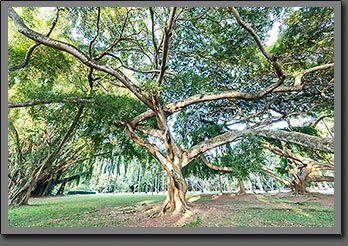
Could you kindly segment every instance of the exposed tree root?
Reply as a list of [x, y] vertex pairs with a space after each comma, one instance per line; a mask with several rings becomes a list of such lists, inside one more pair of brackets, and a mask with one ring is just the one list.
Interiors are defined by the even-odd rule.
[[149, 216], [147, 217], [153, 218], [160, 217], [166, 215], [171, 215], [184, 214], [189, 211], [191, 210], [192, 206], [187, 204], [183, 206], [182, 206], [180, 210], [176, 210], [175, 207], [171, 206], [171, 205], [169, 201], [165, 201], [165, 202], [161, 204], [157, 203], [149, 204], [141, 204], [146, 207], [142, 210]]

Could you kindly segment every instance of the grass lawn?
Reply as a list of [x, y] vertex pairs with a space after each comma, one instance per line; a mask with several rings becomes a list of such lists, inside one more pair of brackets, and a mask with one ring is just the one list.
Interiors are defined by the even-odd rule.
[[126, 213], [127, 207], [131, 211], [133, 210], [143, 202], [161, 201], [165, 199], [165, 194], [148, 195], [140, 194], [104, 194], [100, 195], [76, 195], [60, 197], [51, 197], [47, 198], [31, 199], [28, 206], [15, 207], [11, 207], [8, 212], [8, 216], [9, 226], [40, 227], [98, 227], [107, 225], [116, 226], [122, 226], [119, 221], [109, 214], [119, 209]]
[[155, 194], [148, 194], [118, 194], [76, 195], [60, 197], [54, 197], [31, 199], [28, 206], [10, 207], [8, 213], [9, 226], [16, 227], [132, 227], [221, 227], [332, 227], [334, 223], [333, 196], [309, 197], [297, 197], [289, 195], [283, 196], [257, 195], [253, 194], [241, 196], [233, 194], [220, 195], [198, 194], [188, 194], [188, 200], [192, 202], [193, 207], [187, 215], [165, 216], [158, 218], [149, 218], [144, 211], [144, 204], [160, 204], [165, 198], [165, 193]]

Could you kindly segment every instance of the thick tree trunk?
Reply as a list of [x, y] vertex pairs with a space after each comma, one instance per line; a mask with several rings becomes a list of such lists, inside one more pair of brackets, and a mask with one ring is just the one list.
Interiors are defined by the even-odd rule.
[[168, 184], [167, 197], [163, 205], [162, 212], [162, 214], [172, 213], [175, 214], [179, 213], [183, 213], [190, 209], [190, 207], [187, 202], [186, 200], [187, 184], [185, 180], [182, 175], [181, 168], [180, 168], [175, 167], [170, 170], [167, 170], [167, 178]]
[[300, 167], [297, 172], [293, 175], [293, 180], [292, 182], [293, 186], [293, 190], [294, 194], [300, 194], [302, 195], [308, 192], [307, 190], [308, 178], [308, 177], [312, 170], [312, 166], [311, 165], [307, 165], [307, 166]]
[[33, 188], [37, 182], [44, 166], [45, 166], [47, 160], [48, 159], [44, 160], [42, 164], [37, 167], [34, 171], [33, 174], [26, 182], [22, 187], [22, 188], [17, 191], [10, 199], [10, 204], [14, 206], [23, 205], [28, 205], [29, 197], [30, 199], [31, 193]]
[[21, 190], [16, 196], [16, 197], [11, 200], [10, 204], [14, 206], [21, 205], [28, 205], [28, 203], [31, 193], [31, 186], [29, 186], [24, 189]]

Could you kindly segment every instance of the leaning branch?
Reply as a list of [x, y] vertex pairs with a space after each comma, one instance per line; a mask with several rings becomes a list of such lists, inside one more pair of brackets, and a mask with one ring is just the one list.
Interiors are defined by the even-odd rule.
[[308, 182], [334, 182], [334, 177], [332, 176], [309, 176], [308, 178]]
[[231, 8], [228, 8], [229, 12], [233, 14], [235, 17], [237, 21], [243, 28], [249, 32], [254, 39], [262, 53], [269, 61], [271, 61], [277, 75], [280, 81], [280, 84], [282, 84], [286, 77], [282, 69], [280, 64], [277, 62], [277, 58], [266, 50], [261, 41], [261, 40], [254, 30], [246, 23], [242, 20], [240, 16], [238, 11], [233, 7], [229, 7]]
[[207, 159], [204, 154], [201, 154], [200, 157], [205, 165], [211, 169], [218, 171], [230, 172], [233, 171], [232, 167], [220, 166], [216, 166], [210, 163]]
[[314, 72], [319, 70], [323, 70], [329, 68], [334, 67], [334, 63], [328, 63], [330, 64], [326, 64], [313, 67], [302, 71], [296, 74], [295, 80], [293, 85], [292, 86], [288, 86], [282, 85], [275, 89], [274, 92], [282, 92], [295, 91], [299, 91], [303, 89], [302, 78], [305, 74], [307, 74], [311, 72]]
[[251, 129], [245, 129], [247, 130], [238, 131], [236, 130], [221, 134], [217, 136], [207, 140], [203, 141], [198, 144], [191, 147], [187, 152], [187, 162], [183, 165], [185, 166], [196, 157], [205, 152], [227, 143], [235, 141], [238, 138], [250, 134], [250, 135], [280, 140], [296, 144], [313, 149], [323, 151], [330, 153], [334, 153], [334, 143], [333, 138], [324, 138], [313, 136], [307, 134], [296, 132], [290, 132], [282, 130]]
[[9, 8], [9, 17], [13, 20], [15, 25], [20, 33], [33, 40], [39, 43], [58, 50], [66, 52], [72, 55], [78, 59], [84, 64], [89, 67], [93, 68], [97, 70], [105, 72], [115, 77], [128, 89], [139, 99], [150, 108], [152, 109], [152, 105], [149, 99], [142, 94], [140, 89], [127, 77], [116, 69], [109, 65], [105, 65], [96, 61], [92, 59], [74, 46], [70, 44], [50, 38], [46, 36], [36, 32], [26, 26], [22, 18], [15, 12], [13, 8]]
[[162, 131], [148, 127], [140, 125], [137, 125], [135, 129], [141, 132], [150, 136], [151, 136], [161, 139], [162, 141], [164, 137], [163, 136]]
[[[259, 99], [265, 96], [270, 93], [276, 88], [278, 87], [279, 83], [277, 82], [262, 90], [256, 93], [250, 93], [231, 90], [232, 91], [216, 92], [208, 92], [200, 94], [195, 95], [179, 101], [169, 104], [165, 106], [165, 111], [170, 114], [177, 112], [188, 106], [198, 103], [202, 102], [211, 101], [215, 101], [225, 99], [239, 99], [250, 100], [250, 101]], [[149, 110], [136, 117], [132, 120], [132, 125], [135, 126], [141, 122], [147, 119], [156, 116], [152, 110]]]
[[133, 128], [129, 123], [130, 122], [125, 122], [126, 128], [126, 132], [129, 137], [138, 144], [148, 150], [160, 163], [163, 167], [166, 167], [166, 162], [167, 162], [166, 158], [162, 155], [156, 144], [151, 142], [146, 139], [141, 137], [135, 132]]
[[[334, 66], [334, 63], [317, 66], [309, 69], [304, 70], [296, 75], [295, 82], [293, 86], [289, 86], [279, 85], [279, 81], [260, 91], [256, 93], [249, 93], [231, 90], [222, 92], [208, 92], [200, 94], [195, 95], [179, 101], [166, 105], [165, 111], [169, 113], [174, 113], [179, 111], [186, 107], [197, 103], [209, 101], [213, 101], [225, 99], [237, 99], [250, 100], [250, 101], [259, 99], [265, 96], [270, 93], [275, 93], [297, 91], [302, 90], [301, 78], [306, 74], [312, 72], [329, 68]], [[152, 110], [149, 110], [136, 117], [132, 121], [132, 125], [134, 126], [147, 119], [156, 116]]]
[[[29, 65], [30, 59], [32, 54], [35, 49], [36, 48], [41, 44], [39, 43], [34, 43], [34, 44], [30, 46], [25, 56], [24, 62], [18, 65], [13, 66], [8, 69], [10, 72], [13, 71], [21, 69]], [[49, 37], [56, 25], [58, 21], [59, 13], [62, 9], [58, 8], [57, 7], [57, 11], [55, 20], [53, 22], [51, 27], [46, 35], [48, 37]]]
[[169, 41], [172, 34], [172, 30], [174, 23], [174, 19], [176, 10], [176, 6], [171, 9], [170, 15], [167, 26], [165, 29], [164, 38], [163, 50], [162, 57], [160, 73], [158, 78], [157, 79], [156, 83], [159, 85], [161, 84], [166, 68], [166, 63], [168, 55], [169, 47]]
[[195, 158], [205, 152], [214, 148], [233, 141], [242, 136], [245, 134], [245, 131], [229, 131], [231, 132], [224, 133], [212, 138], [205, 141], [203, 141], [198, 144], [191, 147], [187, 152], [187, 158], [188, 162], [183, 165], [185, 166]]
[[266, 148], [277, 155], [279, 155], [293, 160], [304, 164], [316, 166], [314, 167], [326, 167], [324, 168], [330, 167], [332, 170], [333, 166], [333, 165], [327, 163], [323, 163], [313, 160], [309, 158], [302, 157], [294, 154], [287, 149], [281, 149], [267, 142], [264, 142], [263, 145]]
[[95, 35], [91, 41], [89, 47], [89, 56], [92, 57], [92, 50], [93, 44], [94, 44], [96, 40], [99, 35], [100, 30], [99, 26], [100, 20], [100, 16], [101, 10], [99, 6], [97, 9], [97, 16], [96, 29], [96, 33]]
[[[205, 165], [211, 169], [218, 171], [228, 172], [232, 172], [233, 170], [233, 168], [232, 167], [228, 167], [224, 166], [225, 167], [216, 166], [210, 163], [204, 155], [205, 154], [201, 154], [200, 157]], [[291, 185], [291, 183], [283, 178], [264, 168], [261, 168], [261, 170], [269, 176], [281, 182], [290, 187]]]
[[285, 184], [286, 186], [291, 187], [291, 182], [290, 182], [279, 176], [275, 174], [269, 170], [265, 169], [266, 168], [261, 168], [261, 172], [262, 171], [268, 175], [269, 176]]
[[316, 150], [318, 150], [330, 153], [334, 153], [334, 138], [325, 138], [313, 136], [306, 134], [298, 132], [291, 131], [277, 130], [271, 130], [259, 129], [257, 130], [251, 130], [250, 129], [249, 134], [262, 137], [281, 140], [287, 142], [293, 143], [296, 144]]

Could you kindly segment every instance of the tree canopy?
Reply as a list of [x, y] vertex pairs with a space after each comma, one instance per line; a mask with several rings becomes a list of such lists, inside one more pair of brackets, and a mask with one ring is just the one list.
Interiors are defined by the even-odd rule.
[[[50, 182], [58, 172], [64, 177], [71, 168], [87, 172], [92, 169], [96, 156], [108, 159], [118, 156], [142, 159], [146, 156], [156, 161], [167, 172], [168, 196], [161, 212], [189, 210], [185, 197], [187, 186], [184, 175], [201, 173], [210, 170], [230, 172], [241, 180], [254, 171], [266, 173], [290, 186], [291, 182], [281, 178], [282, 160], [278, 169], [271, 170], [266, 157], [273, 154], [294, 163], [292, 175], [301, 181], [300, 173], [304, 164], [309, 175], [324, 170], [333, 170], [334, 136], [333, 120], [334, 100], [334, 33], [333, 8], [325, 7], [292, 8], [278, 7], [199, 7], [193, 8], [171, 7], [66, 7], [48, 8], [25, 7], [9, 9], [9, 84], [9, 178], [16, 188], [11, 190], [10, 197], [15, 205], [27, 200], [20, 197], [31, 192], [39, 182]], [[265, 45], [274, 31], [278, 37], [275, 42]], [[33, 174], [25, 179], [20, 170]], [[318, 123], [324, 121], [326, 128], [318, 128]]]

